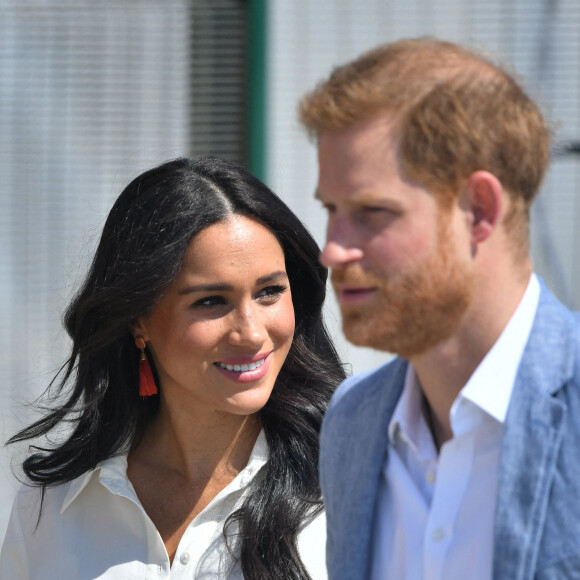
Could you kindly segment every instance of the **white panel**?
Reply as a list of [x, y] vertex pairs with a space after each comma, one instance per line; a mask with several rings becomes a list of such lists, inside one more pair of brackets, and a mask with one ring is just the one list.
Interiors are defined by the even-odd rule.
[[[562, 123], [558, 133], [564, 139], [580, 140], [580, 3], [575, 0], [406, 0], [270, 0], [269, 59], [268, 181], [308, 225], [320, 244], [324, 238], [325, 216], [312, 197], [317, 177], [315, 148], [296, 122], [296, 108], [300, 97], [320, 79], [327, 77], [332, 67], [351, 59], [372, 46], [407, 36], [433, 35], [468, 44], [508, 61], [527, 81], [533, 95], [549, 105], [547, 111], [551, 120]], [[580, 258], [574, 234], [580, 223], [580, 204], [577, 200], [580, 187], [580, 158], [555, 159], [532, 221], [532, 246], [537, 269], [549, 282], [560, 297], [571, 305], [580, 306]], [[358, 371], [375, 366], [387, 358], [385, 354], [348, 346], [340, 334], [340, 318], [335, 302], [332, 298], [327, 306], [329, 325], [336, 337], [341, 355]]]
[[[30, 409], [24, 406], [43, 391], [66, 355], [68, 345], [59, 321], [64, 307], [81, 279], [111, 202], [136, 174], [170, 157], [187, 154], [189, 126], [188, 92], [189, 84], [188, 38], [190, 29], [188, 0], [100, 0], [48, 1], [0, 0], [0, 284], [0, 393], [3, 403], [0, 413], [0, 438], [2, 442], [33, 419]], [[0, 447], [0, 539], [3, 535], [15, 482], [10, 474], [9, 455], [13, 450]]]

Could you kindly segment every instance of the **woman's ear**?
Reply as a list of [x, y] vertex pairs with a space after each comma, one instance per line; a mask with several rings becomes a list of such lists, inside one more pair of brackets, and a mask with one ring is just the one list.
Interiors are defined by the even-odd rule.
[[142, 319], [137, 319], [130, 325], [129, 330], [135, 338], [139, 337], [143, 338], [147, 341], [146, 334], [146, 330], [144, 325], [141, 320]]
[[492, 233], [500, 221], [503, 208], [503, 188], [500, 181], [491, 173], [480, 169], [470, 175], [462, 193], [464, 206], [471, 216], [472, 243], [480, 243], [486, 240]]

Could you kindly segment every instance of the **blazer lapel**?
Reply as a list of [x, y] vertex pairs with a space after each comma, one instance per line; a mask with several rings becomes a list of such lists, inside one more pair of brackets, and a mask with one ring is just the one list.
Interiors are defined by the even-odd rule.
[[[340, 406], [341, 417], [333, 416], [323, 433], [322, 447], [333, 451], [332, 456], [326, 454], [322, 460], [325, 464], [335, 466], [327, 474], [333, 473], [334, 477], [323, 482], [326, 493], [328, 527], [329, 578], [345, 580], [360, 580], [365, 577], [368, 567], [377, 492], [382, 469], [385, 462], [388, 445], [388, 425], [404, 384], [407, 362], [401, 359], [397, 360], [362, 379], [352, 393], [352, 398], [347, 391]], [[335, 537], [333, 533], [334, 528], [341, 531]], [[332, 441], [327, 446], [324, 441]]]
[[572, 377], [573, 322], [570, 313], [554, 298], [543, 284], [534, 325], [520, 365], [507, 415], [501, 455], [495, 522], [494, 555], [494, 580], [523, 580], [533, 577], [540, 539], [559, 448], [561, 443], [566, 409], [560, 400], [552, 396]]

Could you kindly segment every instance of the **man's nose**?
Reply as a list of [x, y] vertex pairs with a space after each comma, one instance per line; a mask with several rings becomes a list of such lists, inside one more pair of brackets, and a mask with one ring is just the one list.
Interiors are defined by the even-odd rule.
[[328, 241], [322, 251], [319, 258], [321, 263], [328, 268], [337, 269], [345, 266], [362, 258], [363, 254], [362, 249], [355, 247], [348, 247], [336, 241]]
[[331, 219], [328, 225], [326, 243], [319, 257], [320, 261], [324, 266], [335, 269], [343, 267], [362, 258], [364, 253], [360, 244], [346, 220]]

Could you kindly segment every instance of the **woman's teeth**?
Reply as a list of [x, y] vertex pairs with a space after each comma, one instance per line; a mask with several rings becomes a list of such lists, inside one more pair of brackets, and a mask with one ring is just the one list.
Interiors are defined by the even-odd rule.
[[248, 364], [237, 365], [233, 365], [222, 363], [221, 362], [217, 363], [220, 367], [229, 371], [234, 371], [241, 372], [253, 370], [264, 364], [265, 360], [266, 359], [262, 359]]

